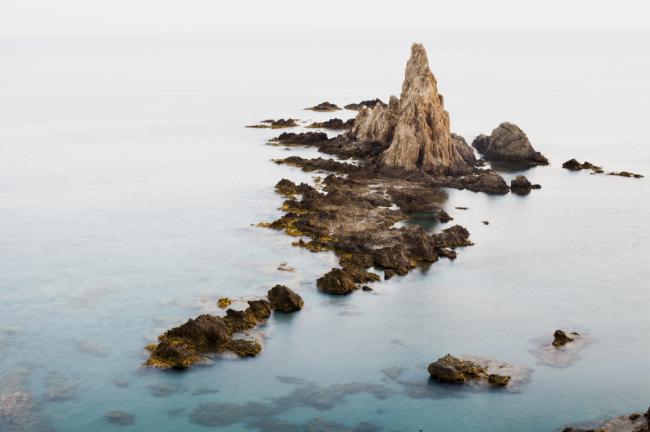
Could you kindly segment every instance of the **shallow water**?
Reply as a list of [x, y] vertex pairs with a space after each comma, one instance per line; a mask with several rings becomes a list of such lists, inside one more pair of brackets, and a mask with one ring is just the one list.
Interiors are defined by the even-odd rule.
[[[103, 417], [113, 409], [135, 414], [135, 422], [124, 430], [290, 430], [289, 423], [324, 430], [330, 421], [344, 428], [395, 430], [551, 431], [565, 424], [644, 409], [649, 404], [650, 376], [647, 372], [650, 327], [648, 181], [567, 172], [560, 163], [572, 157], [604, 165], [606, 169], [650, 173], [647, 118], [650, 114], [650, 37], [629, 33], [553, 33], [497, 34], [432, 32], [423, 34], [253, 35], [236, 34], [186, 37], [15, 39], [0, 40], [0, 344], [0, 376], [24, 374], [26, 390], [35, 398], [29, 430], [82, 431], [116, 430]], [[530, 169], [524, 174], [544, 188], [527, 196], [493, 196], [450, 190], [446, 210], [471, 232], [475, 246], [462, 249], [456, 262], [442, 260], [428, 269], [375, 285], [375, 291], [336, 299], [317, 293], [314, 280], [337, 263], [330, 253], [315, 254], [291, 246], [292, 238], [253, 225], [277, 217], [282, 199], [272, 191], [276, 180], [310, 181], [314, 175], [269, 162], [273, 157], [317, 152], [264, 145], [277, 131], [242, 127], [267, 118], [290, 117], [319, 121], [335, 116], [300, 109], [328, 99], [341, 105], [399, 92], [409, 45], [414, 39], [425, 43], [455, 130], [469, 139], [507, 119], [519, 124], [553, 165]], [[275, 283], [285, 283], [304, 296], [306, 309], [292, 316], [274, 315], [264, 329], [264, 353], [253, 360], [216, 359], [213, 365], [180, 373], [139, 368], [146, 357], [143, 347], [165, 329], [202, 312], [215, 312], [218, 297], [262, 296]], [[498, 359], [532, 369], [528, 382], [517, 392], [465, 390], [428, 383], [426, 364], [449, 352]], [[585, 332], [595, 339], [567, 369], [542, 365], [535, 354], [539, 339], [561, 327]], [[297, 269], [294, 274], [275, 270], [282, 261]], [[434, 230], [441, 228], [423, 216], [422, 223]], [[21, 386], [4, 384], [1, 393]]]

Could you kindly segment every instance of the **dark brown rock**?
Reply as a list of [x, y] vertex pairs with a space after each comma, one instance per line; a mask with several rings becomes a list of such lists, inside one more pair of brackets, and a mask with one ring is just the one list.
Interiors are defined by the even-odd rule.
[[437, 219], [442, 223], [446, 223], [454, 219], [452, 217], [444, 210], [440, 210], [437, 215]]
[[333, 118], [324, 122], [315, 122], [306, 127], [311, 128], [317, 128], [335, 130], [346, 130], [351, 129], [354, 123], [354, 119], [349, 119], [345, 121], [337, 118]]
[[564, 346], [568, 343], [573, 341], [574, 339], [571, 337], [567, 336], [567, 334], [562, 330], [559, 329], [554, 332], [554, 339], [552, 345], [556, 347]]
[[336, 105], [326, 101], [312, 107], [308, 108], [305, 108], [308, 110], [324, 112], [334, 111], [342, 109]]
[[347, 272], [338, 268], [333, 268], [332, 270], [317, 280], [317, 286], [320, 290], [329, 294], [340, 295], [347, 295], [357, 289], [357, 287], [354, 281]]
[[353, 103], [345, 105], [344, 108], [350, 110], [358, 111], [364, 107], [373, 108], [378, 105], [385, 107], [387, 107], [387, 104], [377, 98], [376, 99], [370, 100], [365, 100], [358, 103]]
[[304, 304], [303, 299], [293, 291], [284, 285], [276, 285], [268, 291], [267, 296], [269, 300], [271, 307], [273, 310], [287, 313], [301, 310]]
[[461, 360], [448, 354], [447, 355], [428, 365], [428, 371], [430, 375], [434, 380], [447, 383], [461, 384], [471, 379], [477, 379], [485, 375], [486, 369], [470, 361]]

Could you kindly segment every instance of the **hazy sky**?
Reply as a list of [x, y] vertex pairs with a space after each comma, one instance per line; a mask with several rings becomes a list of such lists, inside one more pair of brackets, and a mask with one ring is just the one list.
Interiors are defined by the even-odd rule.
[[647, 23], [650, 12], [650, 0], [483, 0], [431, 0], [427, 1], [401, 0], [325, 0], [316, 2], [304, 0], [81, 0], [0, 0], [0, 36], [159, 33], [271, 30], [346, 29], [458, 28], [507, 29], [562, 27], [560, 28], [649, 28]]

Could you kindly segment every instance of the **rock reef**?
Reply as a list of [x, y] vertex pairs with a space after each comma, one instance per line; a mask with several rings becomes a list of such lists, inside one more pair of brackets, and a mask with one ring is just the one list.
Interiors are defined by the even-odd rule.
[[263, 299], [247, 301], [248, 307], [243, 310], [227, 309], [225, 317], [206, 314], [201, 315], [167, 331], [158, 338], [158, 342], [147, 346], [150, 356], [144, 365], [161, 368], [187, 368], [205, 359], [207, 355], [215, 353], [231, 352], [241, 357], [251, 357], [261, 353], [262, 345], [257, 341], [244, 338], [236, 338], [237, 334], [250, 330], [263, 323], [270, 317], [272, 310], [284, 312], [293, 312], [301, 309], [303, 305], [302, 298], [285, 286], [278, 285], [269, 290], [269, 301]]
[[498, 162], [511, 162], [534, 166], [535, 165], [548, 165], [548, 159], [534, 149], [531, 144], [527, 136], [520, 127], [512, 123], [504, 122], [492, 131], [491, 136], [481, 135], [477, 136], [471, 145], [487, 160]]
[[[562, 167], [571, 171], [591, 170], [593, 172], [590, 174], [602, 174], [605, 172], [603, 167], [595, 165], [587, 161], [581, 163], [575, 159], [571, 159], [563, 163]], [[640, 174], [627, 171], [621, 171], [619, 172], [608, 172], [607, 175], [614, 176], [618, 176], [630, 178], [635, 178], [639, 179], [645, 177]]]
[[596, 422], [587, 426], [583, 426], [565, 427], [561, 432], [646, 432], [650, 431], [650, 408], [644, 413], [634, 413], [613, 418], [614, 419]]

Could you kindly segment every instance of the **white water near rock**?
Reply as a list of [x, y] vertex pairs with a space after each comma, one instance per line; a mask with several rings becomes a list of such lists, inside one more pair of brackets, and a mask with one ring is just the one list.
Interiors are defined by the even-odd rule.
[[[650, 38], [641, 33], [431, 33], [395, 34], [352, 33], [280, 36], [231, 34], [179, 37], [0, 39], [0, 375], [4, 383], [19, 374], [20, 385], [0, 389], [0, 401], [12, 401], [13, 415], [34, 430], [99, 431], [119, 429], [104, 417], [113, 410], [135, 415], [127, 430], [200, 431], [214, 425], [226, 430], [290, 430], [288, 424], [326, 429], [322, 422], [335, 422], [350, 428], [365, 421], [386, 430], [552, 431], [566, 424], [647, 410], [650, 377], [647, 373], [650, 291], [650, 231], [647, 227], [649, 181], [565, 171], [560, 164], [573, 157], [613, 169], [650, 174], [647, 119], [650, 114]], [[423, 42], [451, 119], [451, 130], [470, 140], [506, 120], [516, 123], [552, 165], [529, 169], [523, 174], [543, 187], [527, 196], [494, 196], [450, 189], [446, 211], [469, 230], [475, 246], [459, 250], [458, 259], [374, 285], [372, 291], [335, 299], [317, 292], [314, 281], [337, 263], [333, 256], [292, 247], [289, 236], [253, 225], [278, 218], [282, 198], [272, 190], [279, 178], [310, 182], [314, 176], [270, 161], [286, 155], [316, 156], [316, 151], [265, 145], [279, 130], [243, 128], [267, 118], [297, 118], [308, 122], [356, 116], [355, 110], [319, 113], [301, 109], [327, 100], [342, 105], [399, 93], [410, 44]], [[160, 332], [202, 312], [217, 312], [217, 298], [260, 296], [280, 282], [303, 296], [305, 309], [291, 316], [274, 316], [263, 330], [264, 352], [253, 360], [215, 359], [213, 365], [176, 373], [139, 368], [147, 355], [144, 349]], [[531, 369], [530, 379], [516, 392], [477, 392], [429, 383], [426, 365], [449, 352], [499, 360]], [[565, 369], [543, 365], [535, 355], [542, 334], [551, 337], [556, 328], [579, 328], [595, 340]], [[427, 215], [418, 215], [417, 222], [435, 231], [441, 227]], [[507, 181], [522, 172], [501, 170]], [[277, 271], [281, 262], [296, 272]]]

